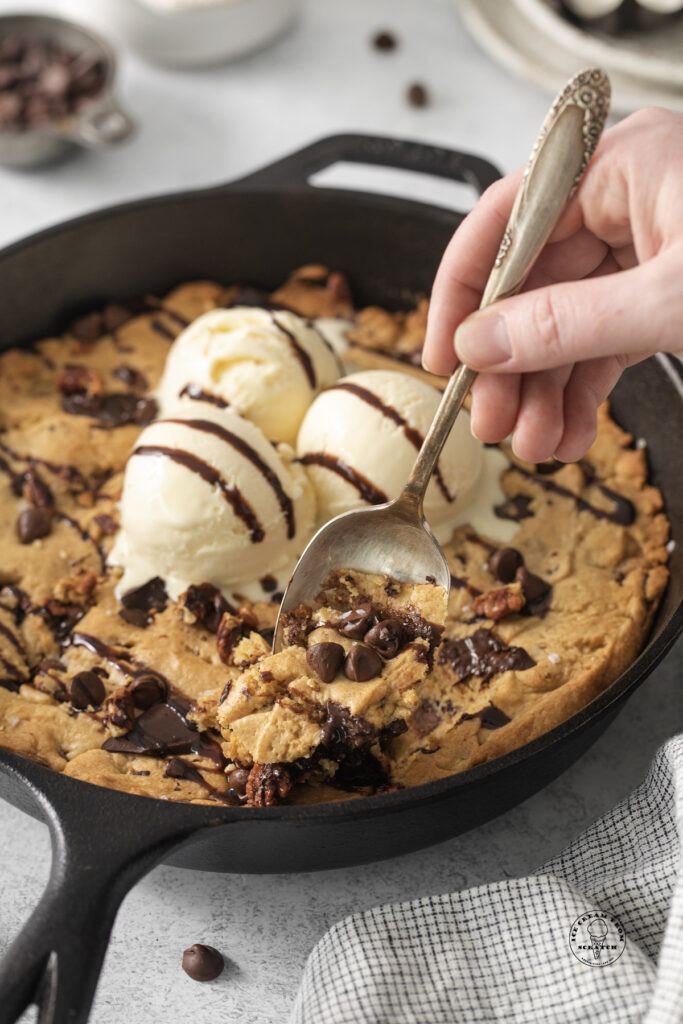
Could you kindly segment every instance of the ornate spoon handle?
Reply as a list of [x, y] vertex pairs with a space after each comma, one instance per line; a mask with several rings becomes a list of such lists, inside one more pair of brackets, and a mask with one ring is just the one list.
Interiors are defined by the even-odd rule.
[[[598, 142], [609, 111], [610, 91], [609, 79], [603, 70], [595, 68], [580, 72], [571, 79], [557, 97], [549, 111], [533, 149], [480, 304], [482, 308], [519, 291], [581, 178]], [[462, 364], [451, 377], [402, 495], [398, 500], [420, 507], [435, 464], [477, 373]]]

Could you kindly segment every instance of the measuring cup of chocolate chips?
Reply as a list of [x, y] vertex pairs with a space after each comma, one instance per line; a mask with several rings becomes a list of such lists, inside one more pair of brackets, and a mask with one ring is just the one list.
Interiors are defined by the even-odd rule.
[[64, 19], [40, 15], [0, 15], [0, 164], [15, 166], [31, 166], [60, 158], [78, 145], [100, 148], [119, 142], [129, 135], [133, 127], [132, 121], [120, 107], [113, 93], [116, 59], [108, 44], [91, 31]]

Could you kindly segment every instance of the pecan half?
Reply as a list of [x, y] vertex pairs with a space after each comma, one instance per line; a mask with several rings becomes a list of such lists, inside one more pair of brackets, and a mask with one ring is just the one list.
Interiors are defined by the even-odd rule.
[[525, 598], [521, 591], [521, 587], [517, 583], [516, 587], [506, 587], [490, 590], [474, 598], [474, 608], [477, 615], [485, 617], [495, 621], [512, 614], [519, 613], [525, 605]]
[[292, 790], [293, 783], [289, 769], [284, 764], [262, 764], [256, 763], [252, 768], [247, 779], [246, 788], [247, 803], [251, 806], [259, 807], [268, 806], [275, 806], [284, 801]]

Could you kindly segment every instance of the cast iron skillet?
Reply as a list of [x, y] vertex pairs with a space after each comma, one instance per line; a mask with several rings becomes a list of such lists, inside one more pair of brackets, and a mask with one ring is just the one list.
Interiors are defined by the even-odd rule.
[[[256, 809], [183, 805], [115, 792], [66, 777], [0, 749], [0, 796], [48, 822], [53, 844], [52, 872], [45, 893], [0, 968], [0, 1024], [12, 1024], [31, 1001], [40, 1002], [42, 1024], [77, 1024], [87, 1019], [115, 913], [127, 890], [159, 860], [186, 867], [229, 872], [291, 872], [358, 864], [427, 846], [471, 829], [510, 808], [550, 782], [589, 747], [666, 652], [683, 626], [683, 490], [678, 465], [669, 455], [670, 439], [683, 437], [683, 389], [677, 364], [663, 357], [643, 363], [623, 376], [612, 401], [616, 417], [637, 436], [646, 436], [653, 477], [664, 491], [677, 545], [672, 558], [673, 576], [645, 651], [609, 690], [558, 728], [509, 755], [456, 776], [416, 788], [348, 803]], [[489, 163], [474, 156], [410, 142], [357, 136], [327, 138], [232, 185], [149, 200], [86, 216], [23, 241], [0, 254], [1, 346], [29, 343], [101, 301], [166, 290], [175, 283], [197, 277], [275, 286], [296, 266], [315, 261], [348, 270], [359, 302], [405, 307], [417, 293], [428, 293], [442, 250], [462, 216], [440, 208], [399, 199], [309, 187], [306, 180], [314, 172], [341, 160], [398, 167], [468, 182], [481, 191], [499, 175]]]

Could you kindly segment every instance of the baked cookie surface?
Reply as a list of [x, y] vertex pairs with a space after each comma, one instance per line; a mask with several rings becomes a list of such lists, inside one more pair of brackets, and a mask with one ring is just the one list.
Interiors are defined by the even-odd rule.
[[[447, 606], [428, 581], [408, 595], [401, 585], [348, 570], [330, 582], [326, 600], [290, 624], [290, 646], [280, 655], [269, 654], [280, 594], [264, 576], [260, 599], [230, 600], [200, 578], [173, 602], [157, 579], [117, 599], [121, 571], [107, 561], [120, 527], [120, 502], [125, 465], [142, 429], [158, 415], [155, 394], [173, 338], [199, 315], [224, 306], [258, 304], [345, 323], [345, 364], [366, 369], [391, 367], [439, 383], [418, 368], [426, 321], [426, 301], [409, 313], [390, 313], [374, 307], [356, 311], [344, 276], [321, 267], [306, 267], [269, 296], [251, 289], [195, 281], [128, 307], [113, 305], [79, 320], [64, 334], [0, 356], [0, 745], [73, 777], [141, 795], [181, 801], [256, 805], [341, 799], [441, 778], [509, 751], [558, 725], [600, 693], [631, 663], [643, 646], [666, 581], [668, 525], [659, 492], [648, 483], [645, 453], [601, 408], [597, 439], [581, 464], [520, 464], [509, 451], [500, 482], [505, 496], [495, 514], [514, 529], [505, 545], [463, 524], [444, 546], [453, 578]], [[360, 611], [368, 613], [354, 636], [342, 627]], [[352, 646], [372, 652], [353, 656], [345, 673]], [[365, 639], [375, 629], [377, 646]]]

